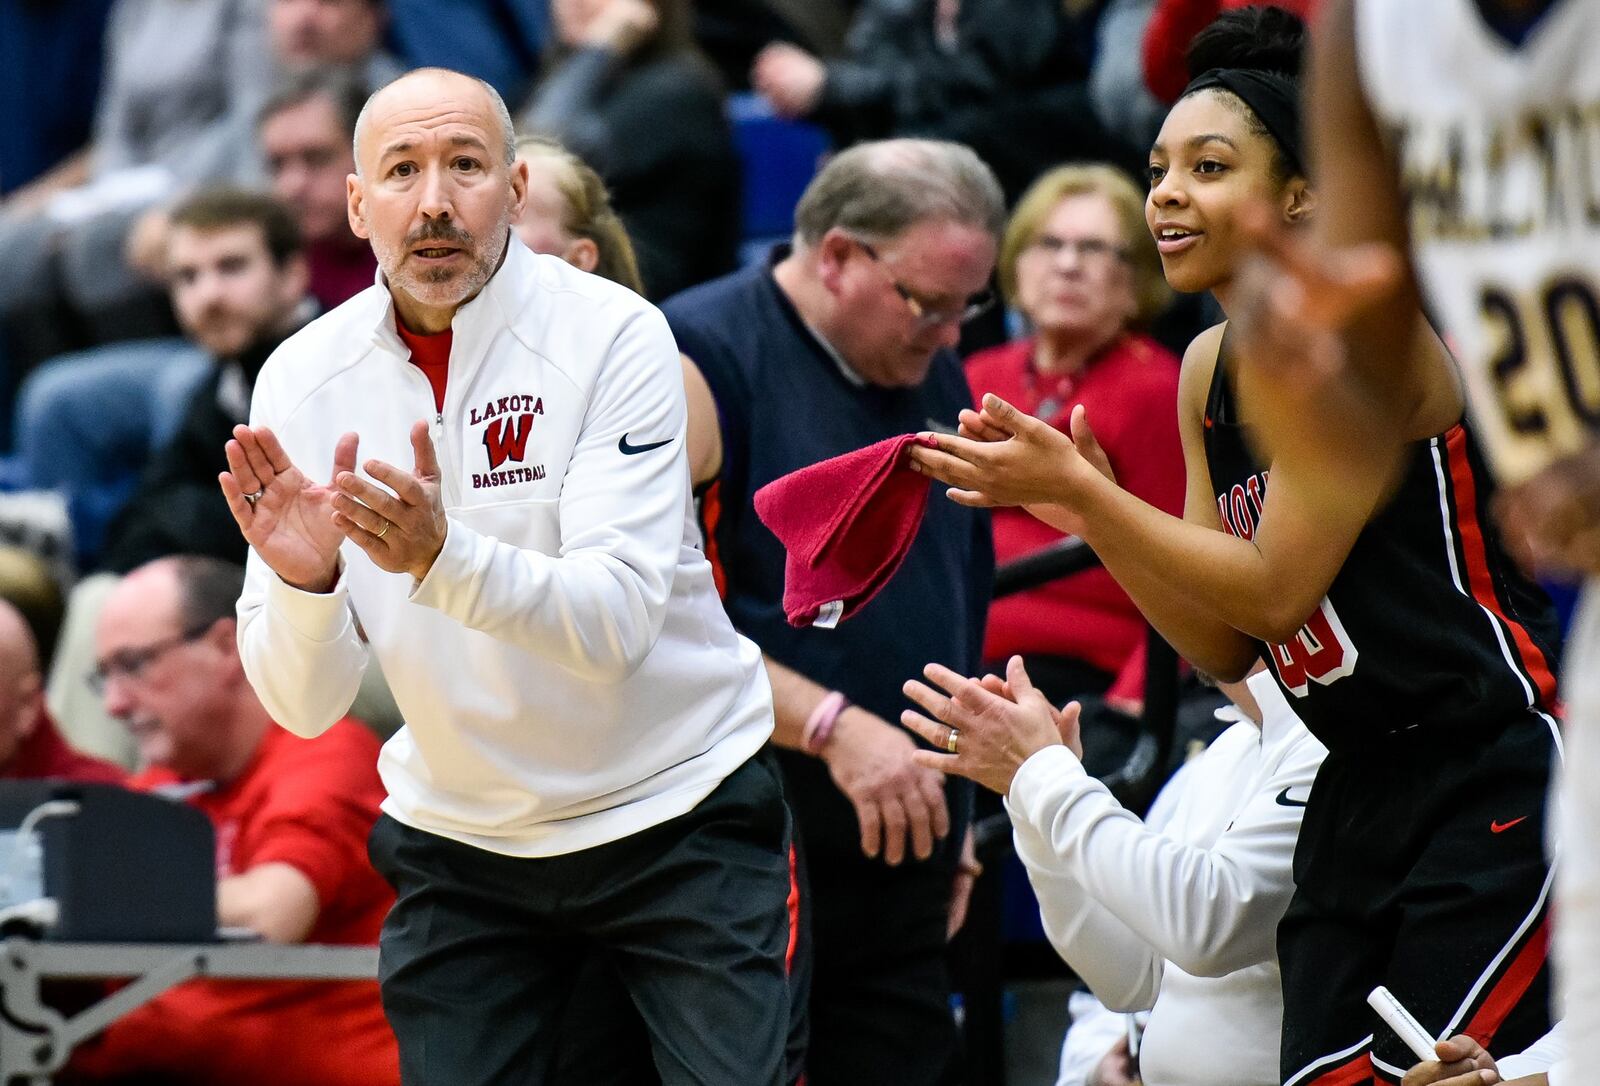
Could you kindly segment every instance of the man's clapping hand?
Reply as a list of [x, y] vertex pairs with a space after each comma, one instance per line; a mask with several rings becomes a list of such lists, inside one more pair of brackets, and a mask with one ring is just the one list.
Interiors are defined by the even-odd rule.
[[389, 487], [388, 491], [361, 478], [351, 469], [337, 472], [333, 481], [339, 493], [333, 498], [334, 524], [345, 536], [362, 548], [378, 567], [389, 572], [408, 573], [419, 582], [427, 575], [444, 544], [447, 526], [440, 489], [440, 469], [426, 421], [419, 421], [412, 425], [410, 437], [414, 453], [414, 467], [410, 472], [376, 459], [365, 464], [368, 475]]
[[[307, 591], [330, 592], [337, 578], [339, 547], [346, 535], [333, 522], [335, 487], [314, 483], [293, 464], [275, 434], [267, 427], [236, 426], [225, 450], [230, 469], [218, 477], [230, 510], [248, 543], [284, 582]], [[334, 478], [355, 468], [358, 435], [346, 432], [336, 444], [332, 474]]]
[[339, 547], [348, 537], [385, 571], [410, 573], [417, 581], [425, 577], [443, 547], [447, 526], [440, 491], [440, 470], [426, 422], [417, 421], [410, 432], [416, 462], [411, 472], [378, 460], [368, 460], [364, 470], [391, 490], [374, 485], [355, 473], [358, 435], [346, 432], [337, 442], [330, 484], [316, 484], [293, 464], [275, 434], [266, 427], [237, 426], [225, 449], [230, 470], [219, 475], [219, 483], [245, 539], [284, 582], [307, 591], [330, 592], [337, 579]]

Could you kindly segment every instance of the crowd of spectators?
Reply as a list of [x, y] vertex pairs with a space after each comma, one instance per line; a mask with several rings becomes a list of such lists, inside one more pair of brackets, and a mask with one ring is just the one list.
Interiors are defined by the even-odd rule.
[[[914, 763], [901, 686], [934, 659], [973, 675], [1019, 654], [1049, 700], [1096, 699], [1126, 723], [1144, 709], [1146, 624], [1125, 592], [1098, 568], [992, 601], [994, 567], [1061, 542], [1062, 534], [1015, 508], [987, 515], [937, 500], [895, 581], [861, 618], [838, 630], [796, 629], [783, 619], [783, 550], [752, 509], [758, 488], [805, 465], [907, 432], [956, 428], [958, 413], [987, 391], [1067, 433], [1088, 413], [1117, 484], [1165, 512], [1183, 509], [1176, 349], [1199, 329], [1203, 303], [1172, 296], [1145, 223], [1143, 161], [1166, 108], [1183, 89], [1188, 41], [1232, 0], [296, 0], [78, 0], [0, 9], [0, 85], [17, 87], [16, 125], [0, 141], [0, 560], [0, 777], [66, 777], [183, 793], [218, 829], [219, 916], [282, 942], [374, 943], [389, 898], [362, 845], [378, 809], [377, 740], [401, 723], [375, 668], [350, 719], [309, 743], [275, 729], [240, 671], [230, 604], [246, 549], [215, 480], [264, 361], [289, 335], [372, 285], [377, 263], [346, 215], [354, 133], [368, 94], [414, 67], [447, 66], [483, 78], [509, 102], [530, 180], [520, 243], [660, 302], [684, 356], [691, 466], [708, 553], [734, 625], [762, 648], [774, 691], [780, 764], [805, 851], [809, 1009], [792, 1042], [812, 1083], [955, 1081], [946, 944], [962, 925], [978, 865], [971, 789]], [[373, 985], [184, 985], [84, 1048], [73, 1073], [92, 1081], [134, 1071], [178, 1081], [384, 1083], [399, 1076]], [[832, 150], [788, 182], [799, 193], [792, 238], [752, 234], [744, 216], [761, 144], [743, 139], [732, 95], [786, 132], [807, 131]], [[1255, 741], [1287, 707], [1251, 699], [1240, 686], [1231, 737], [1189, 780], [1232, 813], [1278, 777]], [[1148, 829], [1223, 855], [1242, 835], [1176, 791]], [[1086, 1025], [1070, 1044], [1063, 1082], [1127, 1082], [1127, 1053]], [[574, 1031], [562, 1061], [573, 1082], [620, 1055]], [[323, 1052], [279, 1048], [270, 1038], [309, 1022], [345, 1032]], [[1068, 956], [1081, 950], [1083, 917], [1046, 916], [1046, 935]], [[1246, 1008], [1274, 968], [1226, 991]], [[1184, 961], [1181, 932], [1150, 953]], [[1091, 770], [1114, 770], [1125, 748], [1108, 746]], [[592, 1006], [616, 994], [595, 976]], [[1086, 714], [1083, 745], [1102, 744]], [[892, 330], [909, 318], [912, 350]], [[1279, 3], [1308, 16], [1316, 0]]]

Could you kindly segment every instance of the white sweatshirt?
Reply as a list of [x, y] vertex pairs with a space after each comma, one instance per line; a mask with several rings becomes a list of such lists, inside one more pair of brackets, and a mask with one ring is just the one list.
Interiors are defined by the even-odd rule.
[[[1562, 672], [1562, 694], [1568, 707], [1563, 728], [1564, 762], [1556, 776], [1552, 850], [1556, 858], [1556, 901], [1553, 910], [1559, 1005], [1564, 1011], [1563, 1031], [1578, 1042], [1600, 1038], [1600, 790], [1595, 783], [1600, 777], [1600, 579], [1590, 578], [1585, 584], [1579, 607], [1573, 619]], [[1585, 1053], [1574, 1052], [1551, 1067], [1551, 1086], [1593, 1080]]]
[[1569, 1056], [1577, 1056], [1569, 1051], [1566, 1023], [1556, 1025], [1549, 1033], [1519, 1054], [1505, 1056], [1497, 1060], [1497, 1066], [1502, 1080], [1507, 1082], [1544, 1072], [1547, 1076], [1548, 1086], [1578, 1086], [1576, 1065], [1567, 1062]]
[[1282, 1001], [1275, 947], [1276, 927], [1293, 893], [1292, 860], [1304, 804], [1325, 751], [1293, 713], [1265, 671], [1248, 683], [1264, 714], [1263, 728], [1244, 720], [1224, 732], [1190, 769], [1185, 792], [1166, 832], [1155, 832], [1118, 804], [1065, 747], [1050, 747], [1027, 760], [1014, 780], [1007, 800], [1018, 850], [1040, 903], [1045, 932], [1058, 952], [1112, 1011], [1152, 1010], [1141, 1048], [1140, 1068], [1146, 1086], [1277, 1086]]
[[686, 409], [677, 349], [660, 311], [625, 289], [528, 250], [513, 237], [505, 261], [478, 296], [456, 312], [444, 409], [436, 413], [429, 384], [397, 334], [390, 295], [381, 281], [288, 339], [268, 361], [255, 386], [251, 425], [272, 427], [295, 464], [317, 481], [326, 481], [341, 433], [359, 434], [358, 465], [373, 457], [410, 470], [409, 428], [418, 419], [430, 419], [448, 524], [443, 550], [423, 581], [382, 571], [353, 543], [343, 545], [340, 581], [331, 595], [303, 593], [284, 584], [252, 550], [239, 609], [239, 641], [247, 675], [273, 717], [296, 734], [316, 736], [347, 711], [357, 690], [370, 641], [407, 724], [384, 745], [378, 766], [389, 795], [383, 809], [404, 824], [517, 857], [563, 854], [613, 841], [685, 813], [763, 745], [774, 726], [770, 691], [757, 647], [734, 632], [716, 594], [694, 520], [685, 449]]

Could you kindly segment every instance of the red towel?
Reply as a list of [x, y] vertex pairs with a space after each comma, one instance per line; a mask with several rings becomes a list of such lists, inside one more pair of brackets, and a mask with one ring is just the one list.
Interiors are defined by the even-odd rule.
[[917, 533], [926, 509], [930, 480], [910, 468], [905, 451], [914, 442], [937, 448], [937, 442], [907, 434], [797, 470], [762, 487], [753, 498], [756, 513], [787, 549], [783, 605], [790, 625], [830, 628], [856, 612], [877, 594], [897, 571]]

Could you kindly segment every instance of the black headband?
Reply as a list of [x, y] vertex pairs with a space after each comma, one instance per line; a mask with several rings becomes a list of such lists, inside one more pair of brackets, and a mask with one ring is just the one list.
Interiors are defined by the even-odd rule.
[[1220, 68], [1205, 72], [1190, 82], [1183, 92], [1184, 97], [1201, 90], [1217, 88], [1225, 89], [1243, 101], [1260, 120], [1278, 145], [1294, 173], [1305, 177], [1303, 161], [1300, 116], [1300, 92], [1295, 81], [1282, 74], [1246, 69]]

